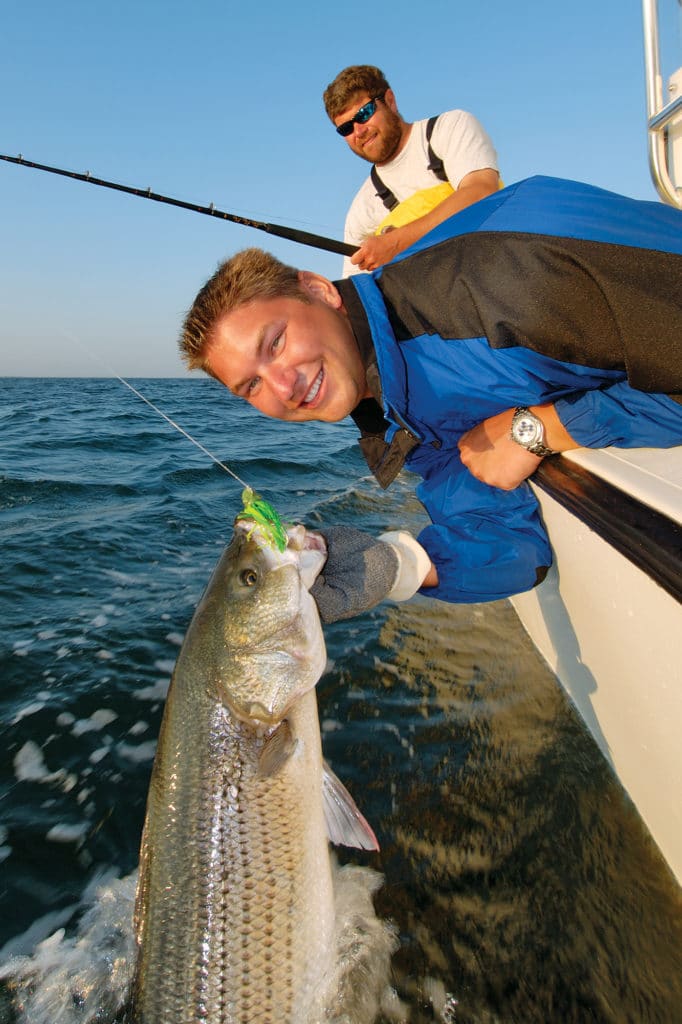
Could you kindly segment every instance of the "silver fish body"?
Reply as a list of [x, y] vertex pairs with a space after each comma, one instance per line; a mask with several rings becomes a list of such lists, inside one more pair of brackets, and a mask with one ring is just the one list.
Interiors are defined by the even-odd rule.
[[133, 997], [133, 1020], [147, 1024], [314, 1024], [325, 975], [333, 956], [334, 900], [323, 800], [323, 766], [314, 686], [327, 663], [318, 614], [301, 572], [303, 530], [283, 554], [268, 547], [257, 530], [238, 522], [191, 622], [177, 662], [166, 705], [150, 787], [142, 845], [136, 917], [139, 954]]

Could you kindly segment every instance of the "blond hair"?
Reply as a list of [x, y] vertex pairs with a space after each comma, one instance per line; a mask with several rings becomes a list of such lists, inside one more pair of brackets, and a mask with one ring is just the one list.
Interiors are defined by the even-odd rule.
[[257, 248], [250, 248], [239, 252], [221, 264], [213, 275], [200, 290], [184, 320], [179, 343], [181, 355], [189, 369], [201, 369], [211, 373], [207, 352], [215, 326], [222, 317], [244, 304], [255, 299], [265, 299], [281, 297], [292, 297], [309, 304], [311, 299], [301, 285], [298, 270], [283, 263], [269, 253]]

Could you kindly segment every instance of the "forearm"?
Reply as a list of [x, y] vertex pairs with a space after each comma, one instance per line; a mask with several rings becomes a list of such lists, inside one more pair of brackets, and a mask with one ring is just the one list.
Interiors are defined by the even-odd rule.
[[461, 210], [495, 192], [499, 186], [499, 176], [495, 170], [489, 168], [467, 174], [457, 189], [429, 212], [402, 226], [388, 229], [382, 234], [364, 239], [357, 252], [351, 258], [352, 265], [358, 269], [372, 270], [387, 263], [444, 221]]
[[558, 400], [553, 407], [554, 414], [564, 430], [574, 439], [574, 446], [597, 448], [610, 446], [621, 447], [670, 447], [682, 444], [682, 406], [663, 395], [637, 391], [623, 381], [605, 388], [577, 393]]
[[404, 226], [394, 229], [396, 237], [399, 241], [401, 251], [409, 247], [434, 228], [456, 213], [489, 195], [497, 189], [498, 185], [496, 172], [490, 172], [495, 174], [495, 178], [488, 181], [462, 185], [432, 210]]
[[421, 585], [421, 589], [429, 589], [438, 586], [439, 580], [437, 568], [432, 562], [429, 570]]
[[[462, 435], [458, 443], [462, 462], [474, 477], [487, 485], [505, 490], [512, 490], [535, 472], [543, 458], [520, 446], [511, 436], [511, 428], [515, 410], [511, 408], [487, 419]], [[544, 427], [544, 445], [556, 453], [579, 447], [579, 442], [575, 440], [565, 427], [552, 404], [530, 405], [530, 410], [540, 419]]]
[[[670, 447], [682, 444], [682, 406], [663, 395], [643, 393], [632, 389], [627, 382], [621, 381], [608, 386], [571, 394], [552, 403], [545, 403], [528, 407], [542, 420], [545, 432], [544, 444], [555, 452], [563, 452], [580, 447], [601, 448], [609, 446], [622, 447]], [[510, 430], [514, 409], [509, 409], [484, 421], [461, 436], [459, 446], [462, 462], [475, 478], [491, 486], [508, 490], [516, 487], [536, 470], [542, 459], [528, 451], [511, 439]]]

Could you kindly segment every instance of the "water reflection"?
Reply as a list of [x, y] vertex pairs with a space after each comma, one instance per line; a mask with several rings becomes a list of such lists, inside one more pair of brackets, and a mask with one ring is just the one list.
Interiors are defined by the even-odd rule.
[[377, 899], [379, 911], [397, 922], [402, 944], [394, 959], [395, 984], [410, 1023], [444, 1018], [462, 1024], [492, 1022], [674, 1022], [682, 1019], [682, 901], [679, 889], [619, 785], [519, 625], [510, 604], [455, 607], [420, 600], [388, 611], [378, 644], [341, 650], [331, 635], [329, 647], [336, 664], [320, 688], [321, 713], [326, 725], [325, 752], [342, 779], [351, 780], [354, 794], [376, 830], [383, 848], [375, 863], [387, 879]]

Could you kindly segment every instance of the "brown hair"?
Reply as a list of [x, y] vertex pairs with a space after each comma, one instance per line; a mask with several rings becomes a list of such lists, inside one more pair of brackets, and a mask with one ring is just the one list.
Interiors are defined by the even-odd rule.
[[327, 114], [332, 121], [348, 106], [357, 93], [366, 92], [371, 98], [378, 97], [382, 98], [390, 87], [383, 73], [379, 68], [369, 65], [354, 65], [346, 68], [340, 72], [332, 82], [328, 85], [323, 94], [323, 100]]
[[207, 350], [214, 329], [218, 320], [238, 307], [255, 299], [264, 299], [288, 296], [310, 304], [310, 298], [301, 285], [297, 269], [283, 263], [269, 253], [257, 248], [250, 248], [239, 252], [221, 264], [213, 275], [200, 290], [184, 320], [179, 343], [181, 355], [189, 369], [203, 369], [210, 374]]

